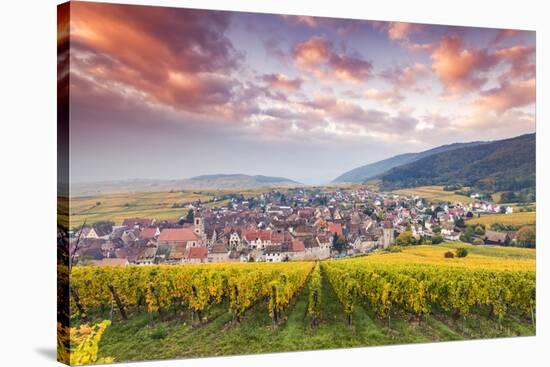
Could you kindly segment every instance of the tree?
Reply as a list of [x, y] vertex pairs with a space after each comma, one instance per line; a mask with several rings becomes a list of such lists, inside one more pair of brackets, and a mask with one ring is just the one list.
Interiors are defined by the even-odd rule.
[[441, 233], [441, 227], [438, 225], [434, 225], [432, 228], [432, 232], [437, 234]]
[[460, 258], [466, 257], [468, 254], [468, 250], [465, 248], [458, 248], [456, 251], [456, 256]]
[[516, 234], [516, 240], [519, 245], [523, 247], [535, 248], [536, 246], [536, 234], [535, 227], [531, 226], [525, 226], [521, 228], [520, 228]]
[[467, 226], [469, 227], [466, 227], [463, 233], [460, 237], [460, 240], [464, 242], [471, 242], [474, 235], [474, 230], [471, 226]]
[[475, 238], [472, 243], [477, 246], [481, 246], [485, 244], [483, 240], [484, 239], [479, 238]]
[[413, 236], [411, 231], [407, 230], [400, 233], [395, 242], [396, 245], [403, 246], [415, 245], [415, 240]]
[[194, 221], [194, 211], [195, 210], [191, 209], [187, 212], [186, 218], [186, 222], [191, 223], [195, 222]]
[[333, 237], [333, 243], [332, 245], [335, 250], [339, 253], [343, 252], [346, 248], [347, 247], [347, 243], [345, 239], [343, 237], [339, 236], [335, 233]]
[[485, 230], [482, 226], [478, 225], [479, 226], [476, 226], [474, 231], [476, 235], [481, 236], [485, 234]]
[[434, 245], [442, 243], [444, 239], [440, 234], [437, 234], [432, 237], [432, 244], [434, 244]]

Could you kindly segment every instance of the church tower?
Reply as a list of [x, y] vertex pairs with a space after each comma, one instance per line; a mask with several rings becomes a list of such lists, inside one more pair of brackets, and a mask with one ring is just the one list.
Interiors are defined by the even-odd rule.
[[385, 220], [383, 224], [382, 246], [385, 250], [387, 248], [394, 243], [394, 231], [392, 222], [388, 220]]
[[201, 217], [195, 217], [194, 220], [194, 233], [196, 234], [200, 237], [202, 237], [204, 233], [204, 225], [203, 221]]

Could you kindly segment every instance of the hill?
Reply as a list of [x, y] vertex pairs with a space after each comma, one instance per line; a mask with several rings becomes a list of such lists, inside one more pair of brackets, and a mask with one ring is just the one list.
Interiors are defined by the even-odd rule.
[[485, 142], [471, 142], [467, 143], [457, 143], [445, 145], [421, 152], [415, 153], [406, 153], [359, 167], [349, 171], [339, 176], [331, 182], [337, 183], [340, 182], [363, 182], [389, 171], [390, 169], [419, 160], [426, 157], [443, 152], [455, 150], [457, 149], [485, 144]]
[[291, 187], [302, 186], [301, 183], [286, 178], [278, 177], [272, 177], [259, 175], [231, 174], [218, 174], [214, 175], [208, 175], [198, 176], [186, 179], [161, 180], [155, 179], [139, 179], [119, 180], [96, 182], [72, 183], [70, 189], [71, 197], [90, 196], [105, 194], [140, 192], [162, 192], [183, 190], [216, 189], [252, 189], [270, 187]]
[[536, 137], [534, 133], [488, 143], [462, 147], [451, 151], [440, 152], [401, 166], [393, 168], [389, 171], [379, 176], [382, 190], [390, 190], [409, 187], [437, 185], [453, 185], [458, 184], [488, 191], [507, 191], [534, 190], [536, 182]]
[[217, 174], [215, 175], [203, 175], [184, 180], [181, 183], [181, 187], [185, 189], [235, 189], [233, 188], [245, 189], [265, 187], [291, 187], [302, 186], [301, 183], [282, 177], [274, 177], [258, 175], [232, 174]]

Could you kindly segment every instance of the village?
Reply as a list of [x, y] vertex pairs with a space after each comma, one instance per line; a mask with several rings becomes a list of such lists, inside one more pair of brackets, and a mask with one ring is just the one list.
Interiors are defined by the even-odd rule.
[[[236, 262], [274, 262], [329, 259], [362, 255], [378, 249], [387, 249], [400, 240], [404, 231], [415, 244], [436, 244], [445, 241], [461, 241], [464, 220], [487, 213], [511, 213], [513, 209], [478, 199], [470, 203], [429, 202], [417, 196], [407, 196], [370, 191], [366, 189], [338, 189], [328, 192], [313, 188], [297, 188], [280, 191], [275, 189], [248, 198], [238, 195], [223, 198], [223, 206], [207, 206], [200, 202], [188, 203], [182, 211], [188, 213], [175, 221], [159, 220], [152, 218], [127, 218], [119, 226], [107, 221], [84, 226], [70, 234], [71, 256], [77, 265], [110, 266]], [[478, 236], [482, 244], [507, 245], [513, 240], [508, 233], [484, 230]]]

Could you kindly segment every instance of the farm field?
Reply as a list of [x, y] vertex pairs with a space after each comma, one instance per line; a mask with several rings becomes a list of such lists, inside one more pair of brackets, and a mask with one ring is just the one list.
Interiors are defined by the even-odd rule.
[[177, 219], [187, 213], [187, 209], [183, 208], [172, 208], [174, 203], [186, 203], [198, 200], [205, 201], [211, 200], [212, 196], [197, 194], [190, 192], [144, 192], [134, 193], [130, 192], [128, 193], [106, 194], [71, 198], [71, 213], [70, 215], [71, 227], [80, 226], [85, 220], [90, 224], [101, 220], [112, 221], [119, 226], [125, 218], [140, 217], [149, 217], [161, 220]]
[[[129, 318], [125, 321], [115, 305], [113, 319], [100, 342], [99, 357], [113, 357], [116, 362], [152, 359], [161, 359], [335, 348], [531, 335], [535, 335], [534, 304], [535, 250], [494, 247], [473, 248], [461, 243], [449, 243], [442, 246], [423, 246], [411, 247], [395, 253], [381, 252], [362, 257], [339, 260], [261, 264], [223, 264], [110, 268], [73, 268], [73, 285], [90, 320], [95, 323], [108, 317], [113, 302], [106, 285], [113, 284]], [[460, 246], [469, 248], [470, 254], [464, 258], [445, 259], [443, 253]], [[81, 322], [78, 314], [73, 316], [76, 324]], [[502, 295], [498, 289], [509, 289]]]
[[138, 217], [153, 218], [160, 220], [175, 220], [187, 214], [187, 208], [172, 208], [173, 204], [184, 204], [201, 200], [206, 207], [213, 207], [227, 205], [230, 200], [224, 200], [209, 202], [218, 195], [237, 193], [241, 194], [246, 198], [253, 197], [263, 192], [269, 192], [269, 188], [263, 189], [233, 190], [174, 191], [129, 192], [123, 193], [101, 194], [89, 196], [78, 196], [70, 198], [70, 228], [81, 226], [85, 219], [88, 225], [98, 221], [113, 221], [117, 226], [126, 218]]
[[495, 214], [483, 215], [479, 218], [476, 217], [466, 220], [466, 224], [482, 224], [488, 227], [495, 223], [499, 223], [507, 225], [521, 225], [536, 224], [536, 212], [516, 212], [518, 213], [504, 214]]
[[458, 202], [469, 203], [475, 200], [467, 196], [455, 194], [453, 191], [444, 191], [442, 186], [422, 186], [418, 187], [406, 189], [402, 189], [394, 191], [396, 194], [410, 196], [415, 195], [425, 199], [429, 201], [438, 202]]

